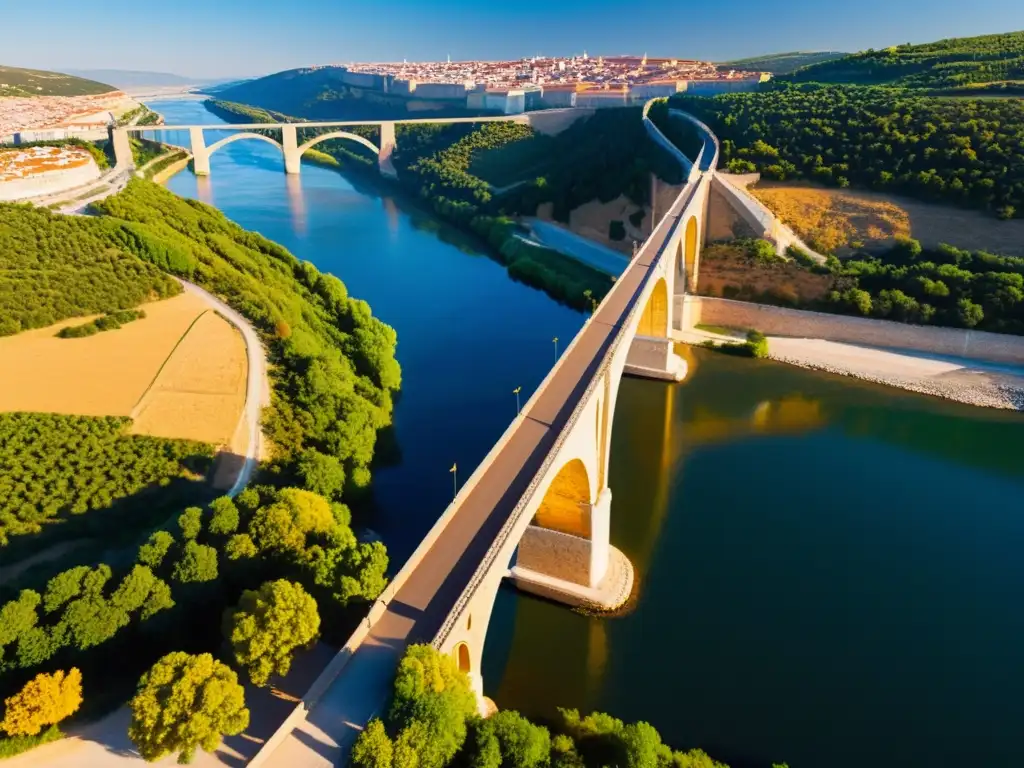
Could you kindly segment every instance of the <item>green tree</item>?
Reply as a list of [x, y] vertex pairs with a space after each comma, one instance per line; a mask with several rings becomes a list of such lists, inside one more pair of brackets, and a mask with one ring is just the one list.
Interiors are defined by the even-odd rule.
[[258, 551], [249, 534], [234, 534], [228, 541], [225, 547], [225, 553], [230, 561], [253, 558], [258, 555]]
[[337, 498], [340, 494], [345, 485], [345, 473], [341, 462], [337, 457], [321, 453], [315, 449], [309, 449], [300, 456], [297, 466], [298, 472], [306, 489], [328, 499]]
[[318, 637], [320, 622], [316, 602], [299, 584], [283, 580], [264, 583], [258, 591], [248, 590], [244, 592], [236, 609], [229, 611], [225, 618], [225, 636], [231, 646], [236, 663], [248, 672], [251, 681], [258, 686], [265, 686], [272, 674], [284, 676], [288, 673], [293, 655], [298, 650], [311, 644]]
[[140, 547], [137, 559], [139, 563], [155, 569], [160, 567], [167, 553], [174, 544], [174, 538], [169, 532], [161, 530], [152, 533], [147, 542]]
[[276, 501], [257, 510], [249, 526], [249, 533], [260, 552], [270, 552], [279, 554], [304, 555], [308, 534], [328, 534], [335, 526], [335, 520], [329, 503], [322, 497], [308, 491], [292, 488], [287, 488], [278, 492]]
[[398, 742], [402, 740], [402, 732], [408, 730], [406, 740], [417, 754], [420, 768], [442, 768], [446, 766], [465, 741], [467, 731], [466, 720], [476, 712], [476, 699], [466, 675], [458, 670], [453, 659], [427, 645], [413, 645], [408, 647], [399, 665], [394, 684], [394, 694], [389, 714], [389, 722], [397, 731], [395, 763], [398, 768]]
[[83, 579], [92, 570], [87, 566], [78, 566], [62, 572], [51, 578], [47, 585], [46, 591], [43, 598], [43, 605], [46, 613], [51, 613], [64, 606], [67, 602], [81, 594]]
[[178, 517], [178, 524], [184, 538], [188, 540], [193, 540], [197, 538], [202, 529], [202, 509], [198, 507], [189, 507]]
[[212, 753], [219, 745], [223, 735], [238, 735], [249, 725], [249, 712], [245, 705], [243, 688], [238, 682], [236, 673], [209, 654], [191, 655], [181, 652], [164, 655], [140, 680], [138, 692], [129, 704], [132, 714], [128, 735], [144, 759], [151, 762], [177, 752], [179, 764], [189, 764], [198, 748]]
[[381, 719], [373, 718], [359, 736], [353, 746], [350, 759], [353, 768], [392, 768], [393, 754], [393, 744], [385, 729]]
[[172, 576], [175, 581], [182, 583], [206, 582], [215, 580], [218, 574], [217, 553], [215, 549], [207, 545], [201, 545], [194, 541], [186, 541], [180, 559], [175, 563]]
[[[504, 768], [536, 768], [547, 761], [551, 747], [549, 731], [541, 726], [535, 725], [517, 712], [510, 710], [504, 710], [493, 715], [486, 721], [494, 733], [500, 747], [501, 763]], [[628, 768], [641, 768], [631, 764]]]
[[978, 325], [984, 318], [984, 312], [981, 306], [965, 298], [961, 299], [957, 302], [957, 315], [960, 323], [963, 327], [972, 328]]
[[240, 518], [238, 510], [231, 498], [227, 496], [216, 498], [209, 506], [212, 514], [209, 526], [210, 533], [215, 535], [228, 536], [235, 533], [239, 525]]

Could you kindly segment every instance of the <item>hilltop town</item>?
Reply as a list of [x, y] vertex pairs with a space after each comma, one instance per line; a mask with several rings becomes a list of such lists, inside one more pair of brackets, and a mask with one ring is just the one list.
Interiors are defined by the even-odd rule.
[[341, 82], [349, 87], [417, 100], [465, 101], [469, 109], [495, 109], [506, 113], [540, 107], [613, 106], [686, 92], [701, 95], [750, 90], [768, 78], [767, 74], [720, 67], [708, 61], [628, 55], [591, 57], [585, 52], [569, 57], [535, 57], [506, 61], [467, 61], [334, 64], [307, 70], [335, 69]]

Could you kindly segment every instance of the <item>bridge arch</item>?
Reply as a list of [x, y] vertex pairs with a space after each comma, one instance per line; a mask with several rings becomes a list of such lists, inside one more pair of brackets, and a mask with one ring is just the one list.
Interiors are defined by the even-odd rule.
[[591, 506], [593, 495], [591, 479], [582, 459], [576, 458], [565, 463], [550, 484], [532, 521], [533, 525], [590, 540], [592, 533]]
[[298, 151], [300, 155], [320, 142], [335, 138], [341, 138], [351, 140], [361, 144], [366, 147], [376, 155], [380, 152], [379, 148], [366, 138], [350, 132], [344, 131], [333, 131], [331, 132], [317, 136], [298, 147]]
[[637, 335], [658, 338], [665, 338], [669, 332], [669, 310], [667, 285], [665, 280], [662, 276], [657, 281], [645, 307], [636, 331]]
[[230, 135], [207, 147], [206, 154], [208, 157], [221, 148], [233, 142], [245, 139], [256, 139], [267, 142], [283, 152], [283, 146], [275, 140], [267, 136], [261, 134], [249, 132], [243, 132]]
[[698, 225], [696, 216], [691, 216], [687, 221], [684, 238], [685, 240], [685, 265], [686, 287], [690, 291], [696, 290], [696, 286], [698, 263], [697, 255], [698, 249]]

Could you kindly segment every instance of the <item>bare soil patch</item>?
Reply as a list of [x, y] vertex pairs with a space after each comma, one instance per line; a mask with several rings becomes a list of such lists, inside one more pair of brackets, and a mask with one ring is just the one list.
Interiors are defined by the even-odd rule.
[[1008, 256], [1024, 256], [1024, 220], [999, 221], [986, 212], [918, 201], [884, 193], [826, 188], [806, 183], [786, 183], [761, 181], [748, 190], [817, 250], [842, 256], [857, 242], [869, 250], [888, 247], [896, 237], [914, 237], [929, 249], [944, 243], [968, 250], [982, 250]]
[[709, 245], [702, 251], [698, 281], [698, 292], [708, 296], [751, 299], [771, 297], [773, 303], [802, 304], [822, 300], [832, 287], [832, 276], [812, 273], [794, 262], [776, 261], [764, 264], [751, 257], [744, 248], [726, 243]]

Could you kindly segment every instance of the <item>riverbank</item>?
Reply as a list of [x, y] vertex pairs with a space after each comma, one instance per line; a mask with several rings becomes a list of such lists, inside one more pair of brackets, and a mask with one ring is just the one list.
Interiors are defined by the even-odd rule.
[[[818, 338], [800, 338], [768, 336], [769, 359], [809, 369], [846, 376], [980, 407], [1024, 411], [1024, 367], [990, 363], [972, 359], [938, 355], [911, 350], [899, 350], [830, 341]], [[708, 341], [723, 343], [742, 341], [745, 337], [741, 330], [708, 326], [676, 333], [677, 340], [692, 344], [702, 344]]]

